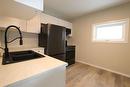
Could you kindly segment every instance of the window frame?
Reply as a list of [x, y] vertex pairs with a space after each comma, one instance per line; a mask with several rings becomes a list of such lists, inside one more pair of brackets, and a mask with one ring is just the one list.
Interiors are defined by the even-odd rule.
[[[125, 19], [117, 20], [105, 22], [93, 24], [92, 27], [92, 42], [105, 43], [128, 43], [128, 39], [129, 25], [129, 18], [127, 18]], [[108, 26], [109, 25], [114, 25], [119, 24], [122, 23], [123, 24], [124, 22], [123, 35], [123, 39], [119, 40], [120, 39], [110, 40], [97, 40], [96, 37], [96, 27], [101, 26], [106, 26], [104, 25]]]

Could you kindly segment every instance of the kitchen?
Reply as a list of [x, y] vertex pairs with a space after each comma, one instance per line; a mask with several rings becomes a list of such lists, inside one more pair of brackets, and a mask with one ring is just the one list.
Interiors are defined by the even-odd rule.
[[[27, 86], [33, 87], [31, 86], [38, 87], [43, 86], [43, 85], [47, 87], [53, 87], [51, 86], [58, 87], [65, 86], [65, 74], [66, 66], [69, 65], [65, 62], [60, 61], [49, 56], [48, 57], [49, 53], [57, 54], [57, 53], [61, 54], [62, 52], [66, 54], [66, 44], [67, 44], [66, 40], [66, 29], [72, 29], [72, 23], [65, 21], [49, 15], [45, 14], [40, 11], [35, 9], [19, 3], [15, 1], [11, 1], [7, 0], [9, 1], [3, 1], [1, 4], [6, 5], [2, 7], [6, 9], [8, 13], [8, 10], [14, 11], [14, 10], [9, 9], [6, 4], [6, 3], [10, 3], [9, 6], [14, 6], [18, 7], [21, 5], [20, 10], [24, 10], [26, 7], [27, 11], [30, 11], [29, 16], [30, 19], [19, 19], [19, 18], [2, 15], [0, 18], [1, 18], [0, 22], [1, 30], [1, 47], [3, 47], [5, 51], [1, 50], [1, 56], [3, 57], [1, 61], [2, 65], [1, 66], [1, 72], [0, 70], [1, 75], [0, 77], [1, 79], [0, 84], [1, 82], [0, 86], [15, 87], [19, 86], [22, 87], [29, 87]], [[65, 40], [61, 42], [61, 46], [60, 47], [60, 42], [57, 46], [60, 48], [57, 50], [53, 48], [48, 48], [52, 45], [57, 43], [50, 44], [47, 48], [48, 49], [46, 55], [44, 50], [46, 46], [44, 44], [50, 43], [52, 42], [49, 42], [53, 40], [53, 36], [49, 36], [48, 42], [46, 43], [43, 42], [42, 39], [48, 39], [39, 34], [43, 34], [45, 33], [40, 31], [42, 31], [42, 25], [45, 24], [50, 24], [53, 28], [53, 25], [55, 29], [51, 28], [47, 30], [55, 30], [55, 31], [50, 31], [49, 33], [57, 35], [62, 35], [60, 34], [64, 33], [62, 38], [56, 39], [54, 38], [56, 42], [57, 39], [58, 41], [62, 39]], [[60, 31], [59, 34], [55, 32], [58, 27]], [[29, 81], [34, 81], [33, 84]], [[49, 81], [52, 81], [52, 84], [49, 83]], [[55, 50], [52, 53], [51, 50]], [[69, 31], [69, 35], [71, 36], [70, 33]], [[41, 39], [39, 38], [37, 37], [41, 37]], [[9, 13], [6, 15], [11, 14]], [[60, 26], [56, 26], [59, 25], [61, 25]], [[53, 46], [53, 47], [57, 48], [54, 46]], [[58, 50], [62, 49], [61, 50], [61, 51]], [[64, 30], [65, 30], [65, 31], [61, 31]], [[61, 36], [56, 36], [59, 37]], [[8, 78], [3, 78], [6, 77]], [[34, 79], [35, 79], [37, 80], [33, 80]]]
[[[113, 25], [119, 27], [123, 25], [127, 30], [129, 23], [129, 10], [130, 6], [129, 1], [108, 1], [109, 3], [105, 4], [105, 2], [96, 1], [100, 2], [100, 6], [106, 6], [106, 8], [98, 10], [98, 9], [92, 13], [88, 13], [87, 16], [83, 14], [73, 13], [65, 7], [66, 4], [70, 6], [70, 9], [74, 9], [73, 7], [77, 7], [77, 12], [83, 10], [81, 4], [75, 2], [78, 6], [73, 5], [71, 8], [72, 2], [67, 1], [64, 3], [58, 0], [53, 1], [58, 4], [59, 3], [60, 8], [48, 0], [41, 0], [37, 1], [33, 0], [28, 1], [22, 0], [5, 0], [0, 2], [0, 48], [1, 46], [0, 53], [1, 64], [0, 67], [0, 87], [62, 87], [119, 87], [130, 86], [130, 82], [129, 78], [130, 72], [128, 68], [130, 60], [129, 59], [129, 54], [128, 33], [124, 37], [122, 33], [122, 38], [125, 37], [124, 42], [121, 39], [118, 43], [118, 40], [114, 41], [105, 40], [101, 42], [95, 41], [97, 40], [96, 35], [92, 39], [91, 27], [94, 26], [95, 32], [94, 30], [93, 35], [95, 34], [96, 30], [101, 29], [100, 26], [104, 27], [104, 25], [108, 26]], [[94, 7], [94, 1], [88, 1], [88, 3], [91, 3], [90, 7]], [[65, 12], [71, 15], [65, 16], [64, 12]], [[63, 9], [61, 5], [62, 5], [67, 9]], [[87, 11], [90, 8], [86, 7]], [[70, 13], [70, 11], [73, 15], [73, 18]], [[31, 58], [30, 55], [35, 55]], [[31, 1], [33, 4], [29, 4]], [[54, 10], [53, 7], [57, 7]], [[9, 26], [13, 24], [15, 26]], [[59, 11], [62, 9], [64, 11]], [[108, 8], [107, 4], [109, 4]], [[95, 80], [98, 79], [99, 81]], [[59, 13], [62, 12], [62, 14]], [[111, 33], [112, 36], [112, 30]]]

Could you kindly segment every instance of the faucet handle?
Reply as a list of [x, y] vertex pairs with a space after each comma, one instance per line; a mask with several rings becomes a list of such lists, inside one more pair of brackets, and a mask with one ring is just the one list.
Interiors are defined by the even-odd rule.
[[23, 45], [23, 41], [24, 40], [20, 39], [20, 43], [18, 44]]

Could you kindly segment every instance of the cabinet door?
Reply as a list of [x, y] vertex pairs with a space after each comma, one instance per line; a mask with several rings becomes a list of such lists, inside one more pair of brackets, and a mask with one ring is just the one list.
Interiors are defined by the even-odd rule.
[[41, 25], [40, 20], [40, 16], [38, 15], [36, 16], [31, 19], [27, 21], [27, 32], [34, 33], [40, 33], [40, 23]]
[[66, 54], [66, 63], [67, 61], [69, 65], [76, 63], [75, 62], [75, 51], [67, 51]]
[[20, 30], [26, 32], [26, 22], [27, 24], [26, 20], [16, 19], [18, 18], [6, 17], [0, 17], [0, 27], [6, 28], [7, 27], [11, 25], [14, 25], [20, 27]]

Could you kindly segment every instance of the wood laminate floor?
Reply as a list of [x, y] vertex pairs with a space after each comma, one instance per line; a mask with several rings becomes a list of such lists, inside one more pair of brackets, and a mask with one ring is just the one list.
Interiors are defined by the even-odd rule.
[[91, 66], [79, 63], [77, 63], [71, 66], [67, 67], [67, 82], [66, 80], [67, 86], [65, 87], [130, 87], [130, 78], [129, 78], [116, 74], [103, 70], [96, 68], [95, 68]]

